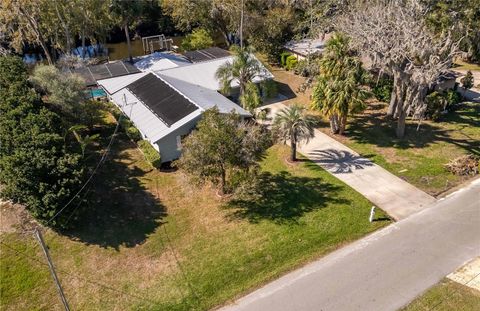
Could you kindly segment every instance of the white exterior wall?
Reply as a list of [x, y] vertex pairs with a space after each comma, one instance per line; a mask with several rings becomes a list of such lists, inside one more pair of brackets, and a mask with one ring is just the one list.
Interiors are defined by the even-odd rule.
[[161, 163], [172, 161], [178, 159], [181, 155], [181, 151], [177, 147], [177, 136], [181, 136], [189, 134], [194, 127], [195, 127], [197, 123], [200, 119], [200, 116], [195, 119], [190, 121], [166, 136], [162, 138], [153, 144], [155, 149], [159, 150], [161, 157]]

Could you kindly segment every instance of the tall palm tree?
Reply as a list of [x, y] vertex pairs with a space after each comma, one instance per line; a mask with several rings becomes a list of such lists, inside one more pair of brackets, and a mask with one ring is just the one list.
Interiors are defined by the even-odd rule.
[[314, 137], [314, 119], [306, 114], [306, 109], [298, 104], [294, 104], [281, 110], [275, 117], [274, 124], [274, 131], [279, 139], [283, 141], [283, 142], [290, 141], [291, 151], [291, 155], [290, 157], [291, 161], [296, 161], [297, 144], [303, 141], [307, 142]]
[[253, 88], [254, 86], [259, 93], [258, 87], [253, 82], [254, 79], [264, 74], [263, 67], [258, 59], [255, 58], [253, 54], [253, 50], [249, 47], [242, 48], [234, 45], [231, 49], [234, 54], [233, 62], [228, 62], [218, 68], [216, 72], [216, 77], [220, 82], [222, 86], [221, 91], [226, 94], [230, 93], [232, 82], [237, 82], [240, 90], [240, 100], [244, 108], [248, 108], [246, 104], [246, 100], [241, 98], [243, 98], [247, 90], [247, 86]]
[[327, 43], [325, 52], [320, 62], [320, 75], [312, 95], [312, 108], [317, 110], [329, 118], [332, 133], [337, 134], [343, 134], [345, 130], [348, 115], [362, 111], [365, 107], [365, 100], [368, 94], [361, 84], [363, 80], [364, 74], [360, 60], [355, 55], [349, 47], [349, 40], [345, 35], [336, 33]]

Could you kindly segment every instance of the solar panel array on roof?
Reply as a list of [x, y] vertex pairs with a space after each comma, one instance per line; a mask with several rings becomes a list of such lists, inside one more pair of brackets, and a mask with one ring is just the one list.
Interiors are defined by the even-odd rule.
[[86, 81], [87, 86], [91, 86], [96, 85], [96, 81], [104, 79], [116, 77], [141, 72], [137, 68], [129, 63], [126, 63], [122, 61], [118, 61], [116, 62], [90, 66], [76, 69], [75, 68], [72, 72], [80, 75]]
[[170, 127], [170, 126], [198, 109], [198, 107], [192, 103], [182, 95], [172, 88], [166, 83], [155, 75], [150, 73], [127, 86], [127, 89], [131, 92], [148, 107], [166, 124]]
[[189, 51], [184, 54], [188, 59], [195, 63], [196, 62], [208, 61], [209, 60], [230, 56], [229, 52], [223, 49], [216, 47], [212, 47], [206, 49], [193, 51]]

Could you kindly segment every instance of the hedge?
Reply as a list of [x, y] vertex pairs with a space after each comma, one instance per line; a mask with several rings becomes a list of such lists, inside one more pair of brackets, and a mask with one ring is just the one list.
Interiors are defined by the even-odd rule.
[[286, 64], [285, 68], [288, 70], [290, 70], [294, 69], [298, 62], [297, 58], [293, 55], [289, 55], [286, 60]]
[[280, 56], [280, 63], [282, 67], [285, 67], [286, 65], [286, 61], [288, 57], [292, 55], [290, 52], [282, 52]]
[[161, 165], [161, 157], [160, 155], [147, 140], [139, 140], [137, 144], [140, 149], [144, 155], [147, 161], [151, 163], [153, 167], [159, 169]]
[[120, 120], [120, 124], [124, 131], [130, 139], [136, 142], [142, 139], [142, 136], [140, 132], [134, 125], [130, 120], [125, 117], [122, 117]]

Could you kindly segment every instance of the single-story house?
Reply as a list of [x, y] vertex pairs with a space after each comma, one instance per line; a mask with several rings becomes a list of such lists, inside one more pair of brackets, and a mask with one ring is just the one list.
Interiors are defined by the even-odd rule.
[[105, 89], [112, 102], [121, 109], [126, 116], [133, 122], [144, 138], [149, 141], [152, 145], [161, 155], [161, 162], [168, 162], [179, 158], [181, 151], [181, 139], [194, 128], [204, 111], [216, 106], [222, 114], [234, 111], [244, 118], [250, 118], [251, 114], [216, 91], [173, 78], [164, 78], [152, 72], [145, 72], [131, 77], [134, 81], [125, 86], [125, 80], [120, 77], [114, 81], [110, 79], [97, 81]]
[[288, 42], [284, 45], [284, 49], [296, 56], [297, 60], [302, 60], [306, 58], [310, 55], [318, 55], [322, 53], [325, 47], [325, 40], [319, 38], [317, 39], [309, 39], [293, 40]]
[[[218, 48], [209, 49], [189, 52], [185, 56], [172, 53], [157, 52], [143, 57], [137, 58], [133, 65], [121, 61], [115, 63], [113, 71], [111, 64], [92, 66], [76, 71], [89, 80], [87, 84], [100, 86], [105, 92], [108, 97], [135, 125], [142, 135], [161, 155], [161, 162], [168, 162], [179, 158], [181, 151], [181, 139], [190, 132], [196, 125], [204, 111], [216, 106], [222, 114], [234, 111], [244, 118], [250, 118], [251, 114], [235, 103], [218, 92], [221, 88], [220, 84], [215, 77], [215, 73], [220, 66], [234, 60], [229, 52]], [[256, 78], [255, 83], [274, 77], [264, 66], [262, 75]], [[238, 83], [233, 82], [232, 87], [238, 87]], [[122, 72], [119, 68], [124, 68]]]

